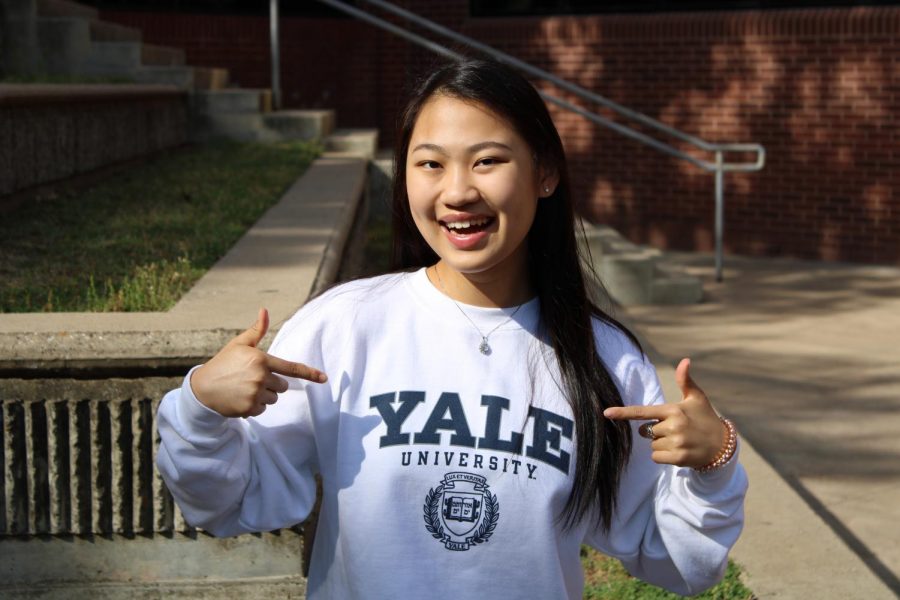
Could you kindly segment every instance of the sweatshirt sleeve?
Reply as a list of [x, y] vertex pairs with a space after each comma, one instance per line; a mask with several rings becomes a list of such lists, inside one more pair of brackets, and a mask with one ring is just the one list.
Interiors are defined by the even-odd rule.
[[[716, 584], [724, 576], [729, 552], [739, 536], [743, 526], [743, 505], [748, 479], [738, 460], [738, 452], [723, 468], [707, 473], [700, 473], [690, 468], [656, 464], [651, 459], [650, 441], [637, 435], [638, 423], [632, 423], [633, 450], [621, 484], [615, 516], [609, 533], [599, 528], [589, 531], [585, 542], [606, 554], [618, 558], [633, 576], [682, 595], [694, 595]], [[625, 371], [623, 400], [626, 405], [663, 403], [664, 399], [655, 371], [649, 362], [642, 357], [632, 361]]]
[[[325, 407], [332, 405], [330, 383], [319, 385], [288, 377], [289, 389], [260, 416], [245, 419], [223, 417], [198, 401], [189, 385], [192, 371], [185, 378], [181, 387], [166, 394], [160, 405], [157, 420], [160, 442], [157, 458], [158, 469], [188, 522], [218, 536], [229, 536], [246, 532], [267, 531], [293, 525], [304, 520], [313, 508], [316, 497], [317, 448], [310, 404], [316, 402]], [[296, 315], [280, 332], [269, 352], [293, 360], [298, 360], [323, 370], [320, 337], [316, 332], [297, 335]]]

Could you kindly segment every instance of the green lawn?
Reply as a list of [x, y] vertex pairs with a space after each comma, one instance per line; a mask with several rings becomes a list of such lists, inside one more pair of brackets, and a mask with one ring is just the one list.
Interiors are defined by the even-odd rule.
[[307, 167], [321, 149], [314, 143], [292, 142], [268, 145], [228, 143], [184, 148], [119, 174], [92, 189], [74, 192], [57, 185], [56, 191], [23, 204], [0, 219], [0, 312], [77, 311], [160, 311], [169, 309], [214, 262], [218, 260]]
[[[584, 598], [591, 600], [675, 600], [682, 597], [636, 579], [630, 576], [618, 561], [585, 547], [582, 551], [582, 563], [585, 574]], [[751, 600], [755, 598], [751, 591], [740, 582], [740, 568], [731, 561], [723, 581], [709, 590], [692, 598], [707, 600]]]

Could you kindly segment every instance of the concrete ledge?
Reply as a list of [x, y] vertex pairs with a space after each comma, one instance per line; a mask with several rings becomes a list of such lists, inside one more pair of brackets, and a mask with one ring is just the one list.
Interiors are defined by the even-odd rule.
[[105, 368], [112, 365], [122, 368], [180, 368], [201, 362], [216, 352], [227, 340], [253, 323], [259, 307], [268, 307], [274, 331], [303, 304], [319, 280], [334, 281], [339, 265], [324, 257], [343, 254], [350, 228], [364, 193], [368, 162], [359, 156], [324, 156], [315, 161], [284, 195], [182, 299], [169, 313], [33, 313], [0, 315], [0, 371], [19, 373], [37, 368], [66, 369]]
[[606, 289], [616, 302], [624, 306], [648, 304], [668, 305], [697, 303], [702, 300], [703, 288], [699, 279], [662, 264], [662, 254], [659, 250], [634, 244], [623, 237], [611, 227], [584, 223], [585, 238], [582, 243], [586, 245], [594, 265]]
[[166, 66], [176, 66], [185, 65], [186, 59], [185, 51], [183, 49], [143, 43], [141, 53], [141, 64], [147, 65]]
[[0, 85], [0, 197], [9, 194], [125, 161], [153, 154], [161, 150], [187, 142], [188, 118], [187, 94], [171, 87], [118, 85]]
[[111, 537], [52, 539], [43, 542], [29, 539], [0, 538], [0, 595], [5, 598], [195, 598], [249, 598], [302, 597], [307, 586], [301, 572], [302, 534], [290, 530], [283, 530], [276, 534], [246, 535], [220, 539], [205, 534], [123, 538]]
[[162, 85], [102, 84], [0, 84], [0, 107], [34, 107], [57, 104], [69, 107], [73, 104], [110, 102], [108, 103], [125, 102], [141, 99], [187, 98], [185, 91], [173, 86]]
[[72, 75], [80, 73], [89, 54], [91, 45], [89, 21], [78, 18], [41, 18], [36, 21], [39, 43], [43, 57], [43, 67], [49, 73]]
[[277, 132], [286, 139], [324, 139], [334, 131], [336, 118], [335, 111], [331, 109], [322, 109], [320, 110], [282, 110], [265, 114], [263, 120], [266, 127], [270, 130]]
[[326, 150], [338, 152], [351, 152], [360, 154], [370, 159], [374, 159], [378, 148], [378, 129], [336, 129], [325, 141]]
[[221, 113], [254, 113], [267, 112], [271, 110], [271, 91], [267, 89], [254, 89], [245, 88], [240, 89], [209, 91], [198, 91], [193, 94], [191, 101], [192, 109], [200, 114]]

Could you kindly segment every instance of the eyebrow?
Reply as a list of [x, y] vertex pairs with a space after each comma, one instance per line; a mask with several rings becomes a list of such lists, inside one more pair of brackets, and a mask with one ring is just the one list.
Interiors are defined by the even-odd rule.
[[[475, 153], [490, 148], [497, 148], [506, 150], [512, 152], [512, 148], [505, 144], [495, 141], [485, 141], [473, 145], [467, 148], [467, 153]], [[421, 150], [430, 150], [446, 156], [450, 154], [441, 146], [430, 143], [418, 144], [413, 150], [412, 148], [411, 153]]]

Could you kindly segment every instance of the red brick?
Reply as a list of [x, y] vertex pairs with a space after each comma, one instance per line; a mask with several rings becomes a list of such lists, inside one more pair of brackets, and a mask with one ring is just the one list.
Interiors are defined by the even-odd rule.
[[[596, 91], [691, 133], [728, 141], [759, 141], [767, 146], [769, 163], [761, 173], [726, 176], [727, 243], [734, 251], [900, 263], [900, 151], [900, 7], [498, 19], [470, 19], [467, 0], [408, 0], [404, 6], [546, 69], [556, 71]], [[711, 227], [712, 177], [551, 106], [569, 152], [574, 190], [585, 213], [614, 223], [636, 240], [705, 248]], [[283, 20], [282, 80], [288, 106], [333, 106], [341, 125], [381, 127], [383, 141], [392, 144], [394, 119], [409, 72], [419, 70], [427, 53], [372, 27], [345, 19]], [[227, 67], [242, 85], [268, 85], [268, 24], [265, 18], [105, 12], [102, 17], [143, 28], [146, 41], [183, 47], [191, 63]], [[863, 211], [867, 189], [876, 182], [890, 189], [887, 210], [879, 211], [877, 227]], [[631, 203], [601, 198], [594, 183], [601, 178], [615, 190], [631, 190]], [[837, 224], [837, 232], [825, 242], [820, 232]], [[733, 81], [740, 81], [739, 94], [728, 94]]]

